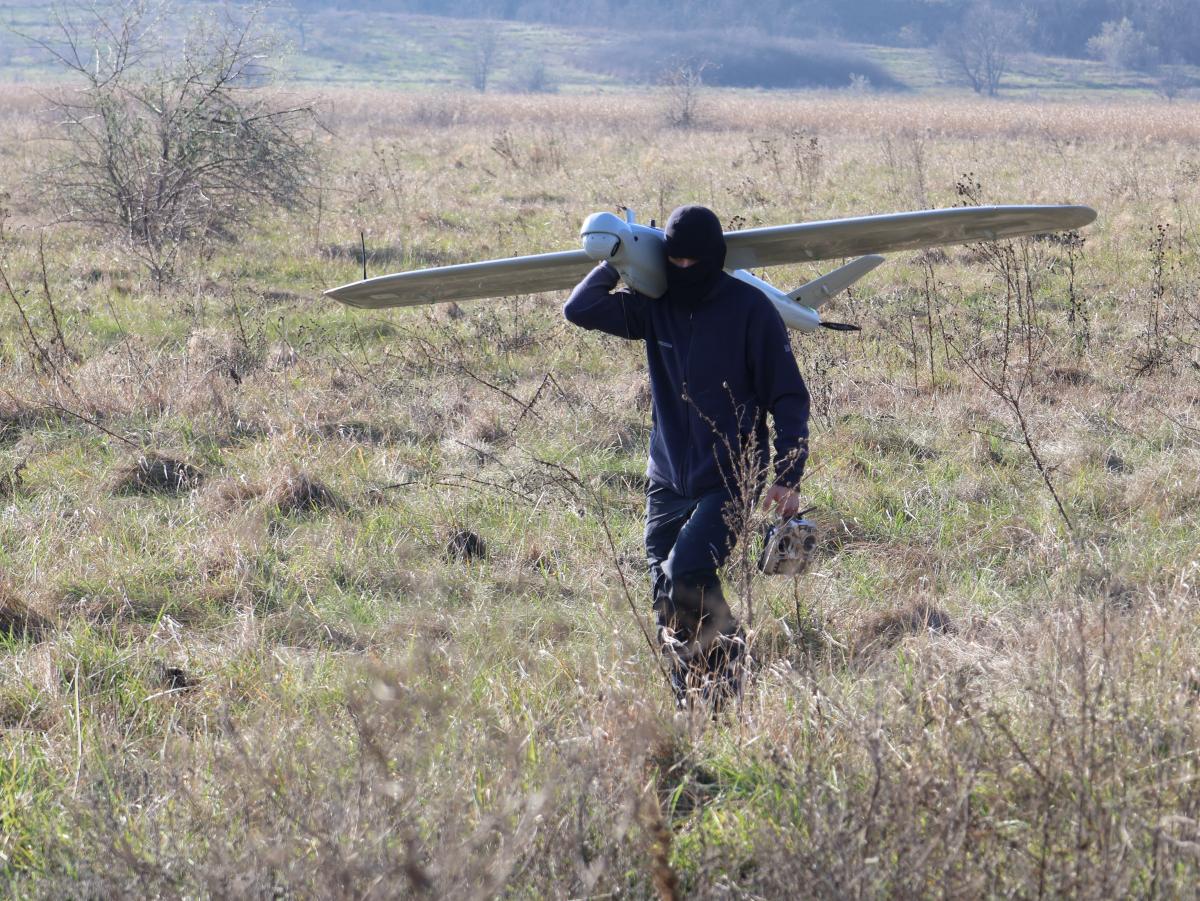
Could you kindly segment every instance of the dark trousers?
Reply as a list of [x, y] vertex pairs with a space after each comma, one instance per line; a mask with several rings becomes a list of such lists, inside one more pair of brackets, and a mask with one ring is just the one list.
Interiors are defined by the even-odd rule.
[[708, 582], [715, 580], [717, 571], [726, 561], [737, 538], [733, 525], [735, 512], [730, 505], [728, 492], [720, 490], [692, 498], [677, 494], [670, 487], [651, 482], [648, 489], [645, 534], [645, 545], [655, 599], [670, 596], [673, 583]]
[[718, 703], [737, 692], [737, 663], [744, 644], [742, 633], [724, 597], [717, 572], [727, 560], [737, 539], [738, 511], [723, 489], [692, 498], [681, 496], [667, 486], [651, 482], [648, 490], [645, 541], [660, 643], [671, 660], [671, 676], [678, 700], [683, 704], [690, 690], [698, 690], [707, 701]]

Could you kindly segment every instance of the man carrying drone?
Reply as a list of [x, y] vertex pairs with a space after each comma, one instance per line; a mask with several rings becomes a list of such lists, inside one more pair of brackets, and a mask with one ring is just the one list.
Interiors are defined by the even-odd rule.
[[[821, 319], [820, 307], [884, 262], [880, 253], [1011, 238], [1084, 227], [1097, 217], [1089, 206], [961, 207], [752, 228], [723, 235], [714, 214], [698, 206], [674, 211], [664, 233], [608, 212], [595, 212], [582, 223], [580, 249], [450, 265], [368, 278], [327, 290], [325, 295], [356, 308], [371, 309], [496, 297], [567, 289], [596, 261], [606, 261], [579, 282], [565, 307], [566, 318], [580, 326], [646, 342], [656, 421], [650, 449], [646, 544], [663, 649], [673, 663], [673, 683], [682, 701], [693, 688], [716, 704], [738, 690], [738, 661], [745, 651], [742, 636], [716, 578], [740, 530], [737, 516], [767, 487], [770, 458], [766, 414], [775, 418], [775, 472], [765, 500], [789, 520], [769, 536], [760, 565], [764, 572], [796, 575], [803, 570], [816, 542], [813, 525], [792, 517], [800, 503], [794, 491], [807, 457], [808, 394], [791, 355], [784, 326], [806, 332], [855, 328]], [[752, 274], [749, 269], [858, 256], [841, 267], [787, 293]], [[613, 293], [620, 277], [630, 289]]]
[[744, 636], [724, 597], [718, 573], [734, 546], [746, 498], [759, 496], [769, 478], [771, 458], [766, 416], [772, 414], [775, 436], [773, 482], [767, 489], [763, 505], [790, 519], [801, 506], [796, 490], [807, 456], [809, 394], [793, 357], [786, 327], [777, 310], [760, 290], [725, 273], [726, 243], [718, 217], [708, 208], [691, 205], [675, 209], [665, 226], [667, 291], [659, 300], [616, 286], [621, 274], [604, 261], [578, 284], [563, 308], [566, 319], [578, 326], [645, 343], [652, 395], [654, 424], [650, 444], [645, 542], [660, 644], [669, 662], [672, 685], [681, 706], [694, 694], [716, 707], [740, 691], [740, 663], [745, 654]]

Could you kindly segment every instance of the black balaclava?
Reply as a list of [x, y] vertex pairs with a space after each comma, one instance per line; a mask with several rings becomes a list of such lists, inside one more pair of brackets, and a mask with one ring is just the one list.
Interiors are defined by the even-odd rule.
[[677, 299], [694, 303], [701, 301], [708, 295], [721, 275], [725, 263], [726, 246], [720, 221], [710, 209], [698, 205], [685, 205], [677, 208], [670, 214], [665, 227], [666, 257], [696, 259], [696, 264], [682, 269], [666, 260], [668, 294]]

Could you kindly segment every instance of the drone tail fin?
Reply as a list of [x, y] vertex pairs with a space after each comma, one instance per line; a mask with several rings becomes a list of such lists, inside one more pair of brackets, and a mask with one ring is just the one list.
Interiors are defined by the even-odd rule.
[[796, 289], [787, 295], [791, 300], [813, 309], [818, 309], [836, 294], [846, 290], [885, 261], [884, 257], [877, 255], [868, 255], [859, 258], [827, 274]]

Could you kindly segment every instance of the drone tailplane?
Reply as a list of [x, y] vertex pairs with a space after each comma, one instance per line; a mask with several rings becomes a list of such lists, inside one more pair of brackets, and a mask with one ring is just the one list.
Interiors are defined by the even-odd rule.
[[885, 261], [884, 257], [877, 255], [868, 255], [859, 258], [827, 274], [796, 289], [787, 295], [790, 299], [813, 309], [818, 309], [835, 295], [847, 289]]

